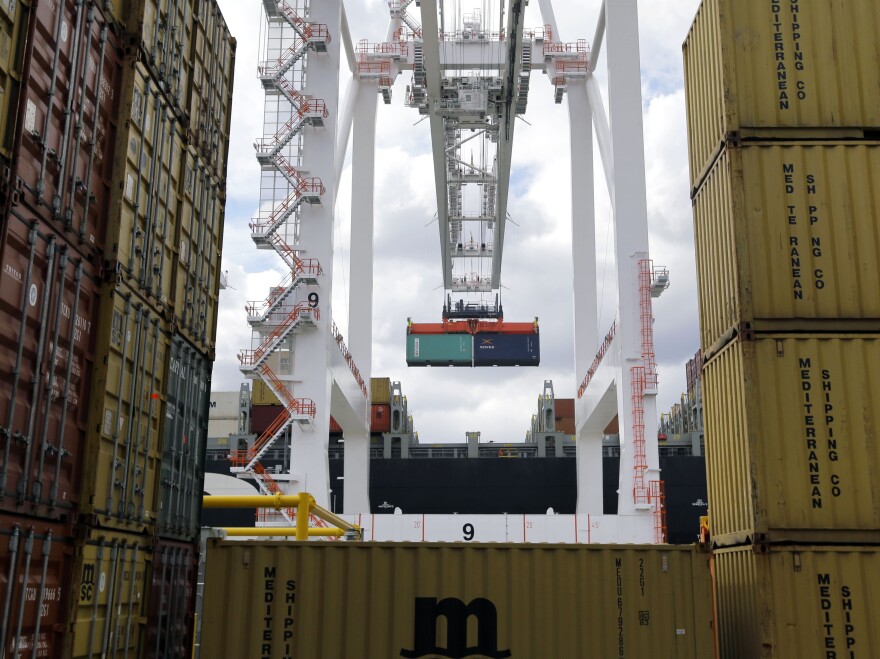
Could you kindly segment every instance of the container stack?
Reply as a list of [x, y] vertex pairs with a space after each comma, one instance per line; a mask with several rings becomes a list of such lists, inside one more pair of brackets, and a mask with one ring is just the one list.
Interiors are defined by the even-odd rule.
[[876, 594], [880, 589], [880, 485], [878, 481], [880, 413], [880, 218], [880, 87], [877, 83], [880, 20], [875, 1], [823, 2], [748, 0], [704, 0], [684, 45], [684, 53], [703, 365], [702, 379], [720, 658], [826, 659], [832, 656], [880, 656], [880, 638], [876, 633]]
[[104, 2], [67, 0], [53, 3], [2, 3], [0, 22], [12, 45], [4, 65], [0, 199], [4, 205], [0, 372], [0, 489], [2, 573], [14, 586], [3, 591], [5, 615], [0, 640], [28, 656], [63, 656], [181, 657], [190, 653], [200, 507], [211, 373], [214, 352], [225, 197], [225, 178], [235, 44], [214, 0]]

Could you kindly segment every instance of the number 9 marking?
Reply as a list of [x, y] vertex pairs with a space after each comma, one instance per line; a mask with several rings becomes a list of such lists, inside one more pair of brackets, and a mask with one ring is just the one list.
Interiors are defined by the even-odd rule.
[[314, 308], [318, 307], [319, 301], [319, 296], [317, 292], [313, 292], [308, 294], [308, 301], [309, 307]]
[[466, 541], [472, 541], [475, 535], [475, 531], [474, 526], [470, 523], [465, 523], [462, 528], [463, 534], [463, 539]]

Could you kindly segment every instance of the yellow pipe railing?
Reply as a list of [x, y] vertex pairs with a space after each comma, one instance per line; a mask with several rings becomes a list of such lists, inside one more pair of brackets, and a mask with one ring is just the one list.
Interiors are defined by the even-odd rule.
[[[223, 529], [228, 536], [295, 536], [297, 540], [306, 540], [310, 537], [344, 536], [347, 531], [356, 531], [360, 536], [360, 528], [348, 522], [326, 509], [318, 505], [312, 495], [304, 492], [296, 495], [284, 495], [279, 493], [272, 495], [241, 495], [237, 496], [207, 495], [203, 497], [203, 508], [273, 508], [277, 510], [296, 507], [296, 527], [243, 527]], [[311, 514], [331, 524], [337, 528], [310, 528], [308, 523]]]

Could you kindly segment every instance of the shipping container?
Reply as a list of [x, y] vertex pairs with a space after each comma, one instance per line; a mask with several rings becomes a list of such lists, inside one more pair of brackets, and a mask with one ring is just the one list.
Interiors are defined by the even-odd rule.
[[188, 543], [160, 540], [154, 548], [151, 564], [144, 651], [142, 659], [188, 659], [192, 656], [196, 590], [199, 559], [199, 543]]
[[184, 157], [180, 174], [181, 215], [175, 240], [177, 261], [174, 276], [172, 304], [175, 328], [200, 349], [206, 352], [214, 351], [216, 337], [225, 201], [219, 183], [193, 147], [189, 146]]
[[880, 406], [876, 403], [880, 384], [880, 335], [779, 335], [750, 341], [736, 340], [703, 367], [703, 385], [706, 451], [713, 541], [722, 546], [747, 542], [880, 542], [880, 488], [875, 469], [880, 462]]
[[763, 546], [728, 549], [715, 552], [713, 559], [720, 659], [855, 659], [880, 657], [880, 628], [877, 624], [877, 613], [880, 608], [880, 552], [877, 547]]
[[26, 49], [30, 18], [32, 14], [31, 3], [20, 0], [7, 1], [0, 4], [0, 165], [3, 169], [0, 189], [5, 190], [9, 182], [10, 173], [7, 169], [12, 161], [15, 139], [19, 133], [17, 124], [19, 115], [21, 92], [21, 85], [26, 65]]
[[342, 433], [342, 428], [331, 415], [329, 425], [329, 429], [330, 433]]
[[390, 405], [383, 405], [371, 404], [370, 433], [386, 433], [391, 431], [391, 414]]
[[189, 118], [190, 140], [196, 147], [212, 173], [225, 185], [228, 158], [236, 43], [215, 0], [195, 0], [192, 52], [190, 59], [192, 70], [191, 83], [189, 87], [186, 109]]
[[539, 334], [513, 334], [491, 333], [476, 333], [473, 340], [473, 358], [474, 366], [538, 366], [540, 362], [540, 355]]
[[68, 632], [65, 635], [64, 657], [75, 659], [97, 657], [116, 657], [120, 659], [141, 659], [144, 642], [142, 622], [147, 613], [146, 608], [149, 568], [152, 557], [152, 548], [148, 537], [139, 535], [114, 532], [103, 529], [90, 529], [76, 547], [72, 591], [75, 595]]
[[97, 355], [92, 383], [91, 409], [83, 471], [81, 513], [92, 516], [91, 523], [131, 533], [139, 533], [154, 529], [156, 518], [155, 505], [159, 483], [162, 449], [160, 432], [168, 393], [168, 357], [172, 341], [168, 324], [140, 298], [123, 284], [115, 286], [104, 284], [101, 312], [98, 324]]
[[249, 431], [253, 434], [260, 435], [285, 411], [285, 407], [281, 405], [261, 405], [252, 407], [250, 420], [251, 426]]
[[372, 404], [391, 404], [391, 382], [390, 378], [371, 378], [370, 383], [370, 400]]
[[8, 217], [0, 254], [0, 396], [0, 510], [54, 519], [73, 521], [79, 499], [80, 478], [92, 385], [92, 375], [100, 306], [100, 272], [96, 263], [85, 259], [58, 234], [56, 226], [33, 217], [25, 222], [18, 209]]
[[703, 0], [683, 47], [692, 188], [696, 186], [728, 137], [802, 137], [833, 139], [869, 136], [880, 128], [880, 87], [876, 83], [877, 64], [880, 59], [880, 16], [874, 0], [851, 0], [847, 2], [784, 2], [760, 0]]
[[563, 398], [554, 398], [554, 415], [556, 419], [574, 418], [575, 416], [574, 399]]
[[280, 401], [270, 388], [261, 380], [256, 379], [252, 381], [252, 393], [251, 400], [253, 406], [274, 406], [281, 405]]
[[880, 330], [880, 207], [874, 191], [880, 187], [880, 143], [839, 143], [835, 144], [772, 143], [725, 149], [694, 200], [694, 216], [702, 346], [704, 353], [735, 324], [757, 330], [756, 320], [791, 321], [790, 327], [804, 329], [846, 331], [848, 321], [858, 320]]
[[108, 22], [96, 4], [72, 0], [34, 3], [34, 37], [29, 46], [29, 69], [26, 81], [20, 149], [12, 175], [19, 203], [34, 215], [52, 223], [85, 253], [103, 250], [110, 202], [112, 166], [120, 95], [121, 65], [121, 43], [112, 20]]
[[159, 534], [164, 537], [193, 541], [199, 536], [201, 500], [203, 489], [205, 452], [207, 445], [208, 418], [212, 361], [181, 337], [173, 336], [167, 369], [168, 377], [167, 393], [164, 398], [165, 410], [162, 451], [161, 476], [157, 506]]
[[555, 427], [556, 431], [568, 435], [576, 435], [576, 430], [575, 419], [568, 417], [566, 418], [559, 418], [555, 419]]
[[[712, 657], [713, 649], [710, 582], [707, 556], [689, 547], [402, 543], [323, 543], [235, 542], [208, 540], [202, 651], [210, 657], [300, 657], [385, 659], [389, 657], [474, 656], [546, 659], [553, 657], [659, 657], [681, 659]], [[345, 633], [324, 633], [337, 627]]]
[[473, 366], [473, 337], [469, 334], [407, 334], [407, 366]]
[[173, 305], [174, 289], [174, 271], [178, 267], [176, 235], [179, 227], [181, 214], [178, 196], [180, 171], [185, 154], [184, 137], [178, 121], [168, 107], [159, 85], [150, 75], [148, 69], [134, 58], [126, 58], [124, 63], [118, 133], [113, 170], [114, 183], [104, 258], [108, 263], [108, 269], [116, 272], [119, 279], [136, 289], [160, 314]]
[[64, 632], [70, 600], [70, 583], [73, 565], [72, 550], [72, 528], [68, 525], [8, 515], [4, 513], [0, 515], [0, 602], [4, 614], [0, 622], [0, 655], [22, 659], [59, 659], [62, 655]]
[[192, 67], [191, 56], [194, 6], [199, 0], [177, 0], [173, 2], [161, 0], [127, 0], [126, 28], [131, 40], [138, 48], [137, 57], [149, 70], [150, 76], [163, 91], [175, 116], [182, 120], [187, 119], [186, 108], [187, 93], [192, 77]]

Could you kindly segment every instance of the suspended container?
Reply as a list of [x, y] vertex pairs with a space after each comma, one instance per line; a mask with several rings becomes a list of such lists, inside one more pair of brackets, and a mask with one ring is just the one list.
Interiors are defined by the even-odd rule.
[[880, 201], [873, 192], [880, 187], [880, 143], [846, 143], [829, 144], [775, 143], [725, 149], [693, 201], [702, 346], [704, 354], [717, 343], [730, 339], [730, 329], [762, 331], [846, 331], [858, 328], [880, 330]]
[[173, 658], [187, 659], [192, 656], [195, 608], [199, 552], [198, 544], [160, 540], [154, 548], [150, 569], [145, 640], [143, 657], [156, 659]]
[[120, 659], [141, 659], [144, 648], [143, 620], [147, 612], [145, 605], [150, 584], [148, 578], [152, 555], [152, 548], [149, 537], [109, 531], [105, 529], [90, 529], [83, 540], [77, 543], [72, 591], [75, 595], [68, 632], [65, 636], [64, 656], [73, 659], [97, 657], [116, 657]]
[[31, 3], [20, 0], [11, 1], [0, 3], [0, 166], [4, 167], [2, 183], [4, 187], [8, 184], [9, 171], [4, 170], [8, 168], [13, 155], [13, 147], [18, 130], [18, 117], [22, 78], [24, 73], [28, 30], [32, 13]]
[[855, 659], [880, 656], [880, 630], [877, 625], [878, 594], [880, 590], [880, 552], [874, 547], [772, 546], [734, 548], [716, 551], [713, 556], [719, 651], [719, 659], [823, 659], [840, 658]]
[[194, 145], [213, 176], [222, 182], [224, 192], [227, 171], [236, 45], [236, 40], [231, 35], [216, 0], [197, 0], [194, 14], [192, 49], [189, 64], [193, 67], [186, 102], [186, 111], [189, 118], [189, 141]]
[[181, 337], [175, 335], [172, 339], [167, 372], [169, 381], [163, 403], [165, 407], [159, 499], [157, 506], [159, 535], [163, 537], [194, 541], [199, 536], [201, 501], [203, 490], [205, 455], [207, 440], [212, 361]]
[[214, 350], [216, 343], [217, 321], [225, 207], [225, 202], [220, 185], [193, 146], [189, 146], [185, 154], [180, 175], [181, 216], [175, 237], [177, 264], [174, 274], [172, 306], [175, 329], [202, 351], [209, 353]]
[[485, 333], [478, 332], [473, 338], [473, 360], [474, 366], [538, 366], [540, 362], [540, 351], [539, 334], [519, 334]]
[[116, 156], [113, 168], [114, 185], [105, 258], [118, 277], [140, 293], [156, 311], [163, 313], [173, 305], [174, 270], [179, 267], [175, 236], [179, 227], [181, 212], [178, 199], [179, 177], [185, 150], [180, 124], [168, 105], [159, 83], [153, 79], [145, 65], [132, 58], [127, 58], [125, 62]]
[[876, 83], [877, 64], [880, 59], [880, 15], [873, 0], [852, 0], [845, 2], [799, 2], [756, 0], [703, 0], [683, 46], [691, 179], [692, 188], [697, 188], [727, 139], [798, 139], [835, 139], [875, 137], [880, 126], [880, 87]]
[[84, 259], [57, 231], [56, 225], [33, 218], [26, 223], [16, 210], [8, 217], [0, 251], [3, 266], [0, 272], [0, 457], [0, 510], [45, 518], [75, 520], [79, 498], [82, 462], [92, 389], [92, 376], [99, 317], [100, 293], [100, 270], [94, 262]]
[[473, 366], [473, 337], [469, 334], [407, 334], [407, 366]]
[[880, 489], [875, 468], [880, 462], [880, 406], [876, 403], [880, 386], [880, 335], [840, 335], [784, 335], [734, 342], [703, 367], [703, 387], [706, 453], [713, 542], [720, 547], [751, 542], [880, 543]]
[[57, 659], [61, 657], [70, 596], [70, 583], [73, 565], [72, 552], [72, 529], [71, 525], [18, 517], [0, 513], [0, 608], [4, 613], [0, 623], [0, 642], [5, 656], [26, 659], [46, 658]]
[[[207, 541], [205, 600], [202, 651], [206, 656], [265, 657], [301, 657], [385, 659], [389, 657], [474, 656], [544, 659], [551, 657], [666, 657], [704, 659], [713, 653], [710, 582], [707, 556], [692, 549], [663, 546], [604, 546], [412, 543], [323, 543]], [[345, 634], [315, 633], [338, 625], [344, 620]]]
[[113, 160], [120, 93], [122, 43], [113, 20], [108, 20], [96, 4], [71, 0], [35, 3], [33, 39], [28, 46], [29, 70], [24, 84], [23, 119], [16, 131], [21, 133], [20, 151], [15, 154], [15, 166], [11, 179], [17, 192], [14, 200], [21, 205], [21, 212], [51, 223], [86, 255], [103, 252], [110, 204]]
[[161, 428], [166, 411], [168, 386], [168, 358], [172, 342], [168, 324], [131, 290], [121, 284], [115, 287], [106, 284], [102, 293], [101, 316], [98, 327], [98, 343], [84, 468], [81, 509], [94, 525], [132, 533], [153, 532], [156, 521], [155, 505], [161, 470], [162, 447]]

